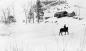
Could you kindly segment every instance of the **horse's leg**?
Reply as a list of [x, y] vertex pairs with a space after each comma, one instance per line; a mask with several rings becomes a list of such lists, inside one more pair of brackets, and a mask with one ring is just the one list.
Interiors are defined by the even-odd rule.
[[63, 37], [62, 31], [61, 34]]
[[59, 37], [61, 33], [62, 32], [59, 32]]
[[66, 36], [66, 31], [65, 34]]
[[69, 35], [69, 32], [66, 33]]

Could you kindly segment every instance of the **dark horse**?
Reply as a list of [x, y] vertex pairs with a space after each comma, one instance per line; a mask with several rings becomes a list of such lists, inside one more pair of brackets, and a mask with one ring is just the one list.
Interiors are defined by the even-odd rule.
[[64, 31], [66, 36], [66, 33], [69, 34], [68, 30], [68, 26], [67, 28], [65, 23], [64, 28], [61, 28], [59, 34], [60, 35], [64, 35], [62, 34]]

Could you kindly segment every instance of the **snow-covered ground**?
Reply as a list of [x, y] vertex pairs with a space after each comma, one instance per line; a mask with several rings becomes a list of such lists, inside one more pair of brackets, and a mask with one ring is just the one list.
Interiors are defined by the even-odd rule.
[[[0, 36], [1, 40], [0, 41], [2, 42], [1, 45], [3, 46], [0, 46], [1, 51], [7, 50], [10, 51], [62, 51], [62, 49], [66, 50], [67, 51], [76, 51], [76, 49], [79, 50], [86, 48], [85, 46], [86, 42], [85, 44], [86, 40], [85, 35], [85, 27], [86, 27], [83, 21], [81, 21], [71, 18], [61, 18], [63, 19], [58, 19], [58, 24], [49, 23], [43, 24], [44, 23], [36, 24], [23, 24], [19, 25], [21, 24], [16, 25], [12, 25], [9, 32], [13, 33], [10, 35], [12, 36]], [[63, 24], [67, 24], [67, 25], [69, 28], [69, 35], [59, 36], [58, 32], [59, 32], [60, 27], [63, 27]], [[4, 30], [8, 28], [6, 28], [2, 28], [5, 29], [1, 31], [6, 31]], [[3, 26], [1, 27], [6, 27], [4, 26]], [[5, 44], [7, 45], [4, 45]]]

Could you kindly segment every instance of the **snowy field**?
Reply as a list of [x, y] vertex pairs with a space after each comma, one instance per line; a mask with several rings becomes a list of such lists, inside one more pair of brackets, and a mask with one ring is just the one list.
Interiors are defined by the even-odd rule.
[[[85, 41], [86, 43], [85, 33], [86, 29], [86, 25], [83, 23], [85, 23], [84, 21], [80, 21], [75, 19], [69, 18], [63, 18], [58, 20], [58, 24], [53, 24], [49, 23], [43, 24], [44, 23], [36, 24], [23, 24], [19, 25], [21, 24], [15, 25], [11, 25], [8, 30], [7, 27], [3, 25], [4, 26], [1, 26], [2, 29], [0, 30], [2, 33], [0, 33], [1, 34], [3, 33], [6, 34], [6, 31], [11, 33], [11, 35], [9, 36], [5, 35], [7, 36], [0, 36], [0, 46], [1, 44], [0, 49], [2, 51], [8, 51], [6, 50], [11, 51], [64, 51], [62, 50], [69, 51], [84, 51], [86, 50], [82, 50], [86, 48], [85, 45], [86, 45]], [[59, 36], [59, 33], [58, 35], [60, 27], [63, 27], [63, 22], [65, 25], [66, 23], [69, 28], [69, 35]], [[62, 21], [63, 20], [65, 21]]]

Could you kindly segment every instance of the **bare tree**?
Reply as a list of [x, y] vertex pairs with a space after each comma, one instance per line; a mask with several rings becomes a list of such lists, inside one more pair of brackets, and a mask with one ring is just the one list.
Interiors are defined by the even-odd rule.
[[28, 8], [24, 8], [25, 18], [26, 16], [25, 22], [28, 23], [29, 21], [29, 23], [33, 22], [34, 24], [34, 11], [32, 10], [34, 10], [31, 6], [30, 8], [26, 7]]
[[28, 21], [28, 19], [30, 24], [30, 21], [29, 10], [28, 8], [24, 8], [25, 18], [26, 18], [25, 21], [27, 25]]
[[13, 23], [16, 22], [15, 15], [13, 14], [12, 16], [10, 9], [8, 7], [7, 11], [8, 9], [8, 14], [7, 19], [9, 23]]
[[3, 22], [6, 24], [10, 24], [16, 22], [16, 20], [14, 14], [12, 16], [10, 9], [11, 8], [6, 8], [8, 9], [4, 9], [2, 10], [3, 14], [3, 18], [4, 18]]
[[3, 14], [2, 18], [3, 16], [3, 18], [2, 22], [6, 24], [7, 20], [6, 22], [7, 19], [5, 10], [2, 10]]
[[34, 24], [34, 13], [31, 8], [29, 12], [30, 17], [29, 17], [31, 22], [31, 20], [32, 20]]
[[31, 22], [35, 23], [33, 22], [40, 22], [43, 18], [43, 14], [44, 14], [42, 9], [41, 8], [42, 6], [40, 0], [37, 0], [36, 4], [32, 4], [31, 6], [27, 6], [26, 9], [24, 5], [24, 11], [26, 18], [25, 22], [27, 23], [27, 22], [31, 23]]

